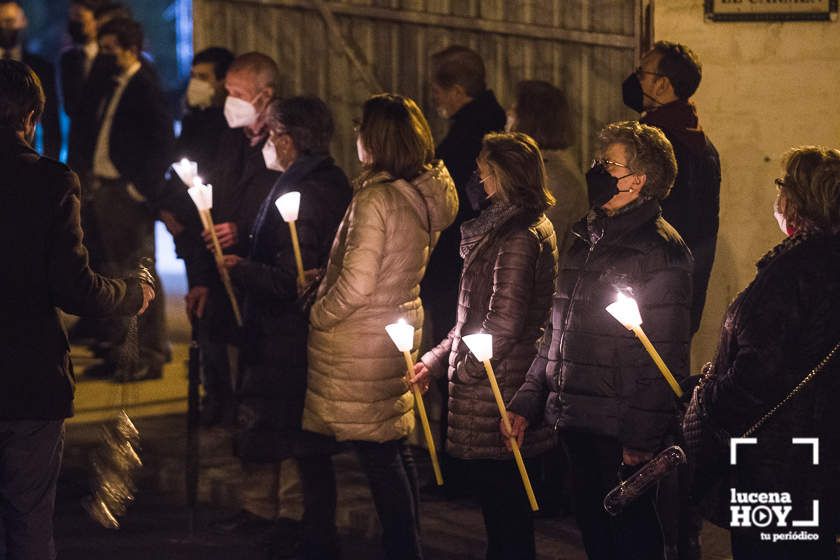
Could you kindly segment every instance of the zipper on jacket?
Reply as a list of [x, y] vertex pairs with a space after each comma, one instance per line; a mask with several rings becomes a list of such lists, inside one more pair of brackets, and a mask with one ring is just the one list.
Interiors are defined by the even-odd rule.
[[[557, 382], [558, 391], [562, 387], [563, 367], [562, 357], [566, 334], [575, 300], [574, 297], [579, 287], [583, 274], [585, 271], [591, 256], [600, 238], [596, 241], [586, 240], [589, 244], [589, 248], [584, 262], [579, 271], [579, 273], [572, 290], [569, 295], [569, 303], [564, 313], [562, 324], [563, 329], [559, 343], [559, 374]], [[557, 427], [557, 423], [555, 423], [555, 432]]]

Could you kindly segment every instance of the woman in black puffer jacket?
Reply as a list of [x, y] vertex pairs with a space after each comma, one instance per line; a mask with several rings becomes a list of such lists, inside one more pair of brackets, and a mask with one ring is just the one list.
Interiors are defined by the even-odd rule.
[[[737, 438], [789, 394], [840, 341], [840, 150], [817, 147], [804, 147], [791, 150], [784, 158], [784, 176], [776, 181], [778, 191], [776, 213], [781, 229], [790, 236], [759, 261], [756, 277], [731, 305], [725, 319], [720, 344], [711, 376], [704, 382], [697, 397], [710, 424]], [[819, 373], [764, 423], [755, 433], [756, 445], [738, 446], [737, 464], [731, 471], [730, 485], [739, 492], [789, 492], [793, 507], [783, 527], [776, 527], [775, 518], [769, 527], [732, 529], [732, 547], [734, 559], [834, 559], [840, 495], [840, 350]], [[819, 500], [819, 526], [804, 529], [820, 536], [819, 540], [762, 540], [759, 533], [785, 534], [804, 530], [791, 525], [794, 520], [811, 520], [814, 515], [814, 500]], [[813, 465], [813, 445], [793, 444], [792, 438], [818, 438], [818, 465]]]
[[660, 200], [668, 195], [677, 170], [672, 147], [660, 130], [631, 121], [609, 124], [599, 135], [598, 158], [586, 178], [593, 210], [571, 230], [576, 238], [563, 263], [552, 310], [551, 323], [525, 381], [508, 406], [515, 434], [519, 437], [527, 425], [540, 425], [543, 420], [555, 427], [569, 457], [574, 483], [575, 511], [589, 558], [654, 560], [663, 557], [663, 545], [654, 489], [617, 517], [608, 516], [602, 505], [605, 494], [619, 482], [619, 467], [625, 476], [673, 442], [679, 432], [674, 395], [639, 341], [604, 309], [616, 299], [619, 290], [637, 299], [647, 335], [678, 379], [688, 374], [692, 260], [680, 235], [661, 217]]
[[[427, 375], [449, 375], [449, 420], [446, 448], [450, 455], [465, 460], [468, 477], [481, 504], [488, 535], [487, 558], [527, 560], [535, 555], [532, 517], [526, 496], [513, 458], [498, 430], [499, 412], [483, 365], [473, 357], [461, 339], [465, 335], [483, 331], [493, 335], [493, 365], [503, 397], [509, 400], [523, 381], [527, 370], [536, 353], [536, 344], [548, 315], [557, 269], [558, 252], [553, 226], [543, 213], [554, 202], [545, 184], [545, 173], [539, 149], [531, 138], [520, 133], [486, 135], [477, 163], [483, 185], [491, 203], [478, 218], [464, 223], [461, 228], [461, 254], [464, 259], [456, 324], [446, 339], [423, 356], [415, 368], [415, 381], [427, 386]], [[553, 444], [549, 427], [530, 432], [523, 445], [523, 456], [532, 457], [550, 448]]]

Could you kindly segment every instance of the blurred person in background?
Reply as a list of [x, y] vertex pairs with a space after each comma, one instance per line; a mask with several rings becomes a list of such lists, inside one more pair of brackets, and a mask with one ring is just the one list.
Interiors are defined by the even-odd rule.
[[46, 98], [44, 113], [39, 124], [41, 135], [42, 153], [48, 157], [55, 159], [59, 157], [62, 144], [62, 136], [59, 119], [59, 103], [54, 65], [43, 58], [25, 49], [24, 45], [28, 23], [26, 15], [20, 2], [16, 0], [0, 0], [0, 59], [9, 59], [23, 62], [37, 74], [41, 82]]
[[59, 64], [60, 80], [64, 111], [71, 120], [74, 116], [83, 94], [85, 82], [90, 74], [95, 59], [98, 53], [96, 10], [103, 4], [102, 0], [72, 0], [69, 5], [67, 30], [73, 45], [61, 54]]
[[508, 109], [506, 129], [525, 133], [534, 139], [540, 148], [547, 177], [547, 185], [555, 200], [555, 205], [546, 210], [546, 214], [554, 226], [560, 257], [571, 244], [570, 230], [572, 225], [582, 218], [589, 209], [586, 191], [586, 182], [573, 152], [574, 137], [568, 100], [564, 92], [548, 82], [531, 80], [518, 82], [513, 105]]
[[[439, 116], [449, 121], [448, 131], [436, 148], [435, 156], [443, 162], [449, 170], [457, 188], [459, 203], [458, 213], [452, 225], [443, 231], [436, 250], [432, 256], [421, 285], [422, 296], [431, 328], [430, 345], [444, 339], [456, 318], [458, 286], [462, 264], [459, 254], [460, 227], [463, 222], [477, 216], [479, 207], [484, 196], [476, 174], [476, 159], [481, 149], [482, 140], [487, 133], [502, 131], [505, 123], [505, 113], [491, 90], [487, 88], [485, 66], [480, 54], [464, 46], [454, 45], [433, 54], [431, 58], [430, 86], [433, 103]], [[454, 483], [445, 486], [444, 491], [452, 497], [463, 487], [455, 481], [461, 480], [458, 460], [451, 460], [444, 451], [440, 458], [445, 477]], [[444, 378], [437, 380], [437, 388], [441, 396], [440, 409], [440, 440], [445, 439], [447, 430], [446, 402], [448, 386]], [[425, 487], [437, 491], [437, 486], [432, 482]]]
[[[515, 90], [514, 102], [507, 112], [506, 130], [522, 132], [532, 137], [539, 145], [547, 177], [547, 186], [556, 203], [546, 210], [546, 215], [552, 222], [557, 239], [560, 266], [573, 240], [570, 227], [586, 214], [589, 208], [585, 180], [572, 149], [573, 143], [573, 131], [569, 103], [563, 91], [547, 82], [528, 80], [517, 83]], [[538, 461], [539, 470], [536, 477], [541, 516], [558, 515], [561, 511], [570, 509], [571, 495], [569, 472], [564, 450], [558, 446], [544, 453]]]
[[[81, 138], [79, 166], [90, 178], [90, 192], [102, 249], [103, 270], [116, 275], [142, 257], [155, 259], [154, 225], [161, 201], [165, 196], [164, 173], [171, 163], [173, 135], [172, 122], [156, 77], [139, 61], [144, 37], [142, 27], [133, 20], [116, 18], [98, 29], [99, 50], [98, 61], [109, 85], [96, 96], [87, 100], [78, 118], [85, 120], [86, 137]], [[118, 371], [116, 358], [125, 340], [127, 325], [122, 320], [109, 327], [111, 349], [104, 355], [104, 362], [86, 368], [86, 374], [96, 377], [111, 377], [120, 381], [136, 381], [161, 377], [163, 364], [171, 358], [165, 327], [164, 298], [162, 293], [138, 326], [140, 359], [135, 371]]]

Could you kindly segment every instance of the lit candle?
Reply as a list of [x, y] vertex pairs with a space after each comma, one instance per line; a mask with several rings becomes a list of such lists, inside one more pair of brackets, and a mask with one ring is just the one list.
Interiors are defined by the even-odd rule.
[[183, 183], [189, 187], [194, 185], [193, 179], [197, 176], [198, 171], [196, 162], [191, 161], [186, 158], [182, 158], [179, 162], [172, 163], [172, 167]]
[[[462, 339], [474, 356], [483, 363], [487, 375], [504, 425], [507, 431], [511, 434], [512, 428], [496, 378], [490, 361], [493, 355], [492, 344], [492, 335], [483, 333], [464, 335]], [[526, 469], [516, 437], [510, 436], [510, 443], [514, 456], [532, 511], [538, 511], [539, 507]]]
[[683, 396], [683, 391], [665, 363], [644, 332], [641, 327], [642, 321], [638, 306], [636, 301], [620, 292], [619, 291], [615, 302], [606, 307], [606, 310], [627, 329], [632, 331], [640, 341], [678, 398]]
[[301, 252], [295, 223], [298, 219], [300, 200], [301, 197], [300, 192], [293, 191], [280, 196], [275, 202], [275, 204], [285, 222], [289, 225], [293, 249], [298, 275], [299, 284], [303, 285], [305, 281]]
[[239, 326], [243, 325], [239, 307], [228, 271], [223, 265], [224, 257], [215, 229], [211, 213], [212, 205], [212, 185], [205, 185], [200, 177], [196, 176], [192, 178], [192, 186], [188, 189], [188, 193], [197, 208], [204, 228], [210, 232], [215, 260], [222, 281], [230, 301], [235, 320]]
[[[385, 327], [386, 331], [399, 351], [403, 353], [406, 365], [406, 378], [409, 383], [414, 373], [413, 361], [410, 353], [413, 347], [414, 327], [406, 323], [405, 319], [401, 319], [396, 323], [390, 324]], [[417, 384], [410, 384], [420, 417], [426, 442], [430, 455], [437, 486], [443, 485], [443, 479], [429, 422], [421, 392]]]

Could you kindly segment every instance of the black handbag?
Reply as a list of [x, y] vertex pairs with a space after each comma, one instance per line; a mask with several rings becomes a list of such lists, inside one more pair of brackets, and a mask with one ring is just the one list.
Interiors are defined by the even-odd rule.
[[[683, 419], [683, 433], [691, 480], [691, 496], [705, 518], [722, 528], [729, 528], [729, 501], [730, 475], [729, 450], [731, 435], [716, 425], [706, 412], [702, 402], [702, 387], [714, 374], [712, 365], [708, 362], [703, 369], [703, 375], [695, 389]], [[839, 341], [822, 360], [779, 402], [747, 429], [741, 437], [750, 437], [774, 415], [780, 408], [797, 394], [822, 371], [840, 348]]]

